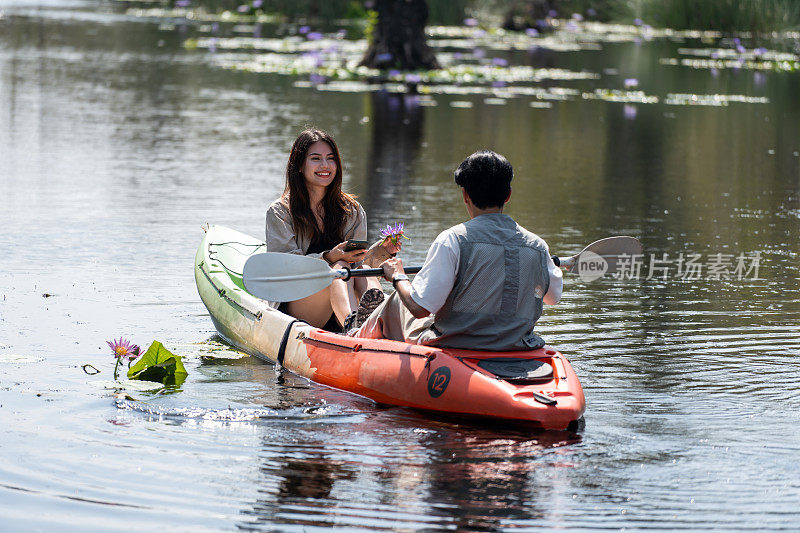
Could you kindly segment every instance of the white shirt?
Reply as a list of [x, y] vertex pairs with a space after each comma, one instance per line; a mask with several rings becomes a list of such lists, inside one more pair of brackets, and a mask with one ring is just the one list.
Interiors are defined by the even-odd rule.
[[[420, 271], [415, 277], [412, 283], [411, 296], [416, 303], [434, 315], [444, 304], [455, 284], [460, 257], [460, 248], [457, 237], [449, 228], [439, 234], [430, 247], [425, 261]], [[549, 284], [548, 290], [543, 298], [544, 304], [553, 305], [558, 303], [562, 294], [563, 284], [563, 278], [561, 270], [554, 263], [548, 252], [548, 262]]]

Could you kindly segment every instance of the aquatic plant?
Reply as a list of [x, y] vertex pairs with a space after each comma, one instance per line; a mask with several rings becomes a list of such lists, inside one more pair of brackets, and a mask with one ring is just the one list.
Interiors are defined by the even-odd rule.
[[[452, 107], [472, 107], [477, 101], [489, 105], [503, 105], [511, 98], [532, 97], [537, 100], [528, 104], [534, 107], [549, 107], [548, 101], [599, 100], [629, 104], [649, 104], [663, 102], [665, 98], [636, 90], [643, 84], [637, 78], [620, 76], [617, 69], [606, 68], [601, 72], [577, 71], [515, 63], [519, 55], [515, 51], [547, 50], [564, 52], [602, 50], [608, 44], [662, 40], [689, 42], [697, 38], [709, 48], [678, 48], [678, 57], [663, 57], [658, 60], [661, 65], [710, 70], [713, 77], [722, 69], [783, 72], [800, 70], [800, 55], [793, 51], [781, 51], [777, 41], [800, 38], [800, 33], [790, 32], [775, 35], [776, 44], [756, 43], [746, 34], [725, 36], [721, 31], [703, 30], [678, 30], [652, 27], [639, 20], [634, 24], [606, 24], [585, 16], [569, 19], [550, 19], [548, 32], [531, 31], [519, 32], [471, 26], [430, 26], [426, 28], [429, 45], [435, 49], [442, 69], [403, 71], [399, 69], [374, 69], [358, 65], [368, 43], [364, 39], [350, 40], [341, 32], [314, 35], [310, 26], [294, 28], [295, 34], [282, 37], [221, 36], [210, 30], [211, 26], [201, 26], [200, 37], [186, 41], [186, 48], [231, 51], [220, 55], [214, 62], [222, 68], [257, 73], [272, 73], [296, 77], [295, 86], [313, 88], [317, 91], [410, 93], [428, 97], [418, 105], [437, 105], [435, 95], [464, 96], [481, 96], [473, 102], [460, 99], [446, 102]], [[613, 86], [589, 91], [569, 88], [537, 85], [545, 81], [575, 81], [604, 79]], [[669, 104], [700, 105], [728, 105], [724, 100], [671, 98]], [[250, 33], [250, 26], [239, 26], [240, 32]], [[756, 101], [729, 100], [747, 103], [761, 103]]]
[[[158, 382], [179, 385], [185, 380], [187, 373], [180, 357], [170, 353], [159, 341], [154, 341], [146, 352], [142, 355], [140, 347], [121, 337], [107, 342], [116, 360], [114, 371], [114, 381], [118, 380], [120, 364], [126, 360], [128, 364], [127, 378], [129, 379]], [[131, 366], [138, 357], [137, 362]]]
[[181, 357], [173, 354], [168, 350], [158, 341], [154, 341], [148, 349], [137, 362], [127, 373], [127, 378], [149, 381], [160, 382], [166, 385], [175, 385], [179, 386], [185, 380], [188, 373], [182, 363]]
[[382, 244], [385, 245], [390, 243], [397, 246], [401, 246], [399, 239], [401, 238], [410, 239], [404, 235], [404, 222], [399, 222], [393, 225], [388, 225], [380, 231], [380, 235], [383, 239]]
[[116, 359], [114, 371], [114, 380], [118, 379], [119, 367], [123, 360], [127, 360], [129, 368], [131, 363], [137, 358], [139, 357], [140, 349], [138, 345], [131, 345], [130, 341], [126, 340], [121, 337], [118, 339], [112, 339], [111, 341], [107, 341], [108, 346], [112, 349], [113, 354]]

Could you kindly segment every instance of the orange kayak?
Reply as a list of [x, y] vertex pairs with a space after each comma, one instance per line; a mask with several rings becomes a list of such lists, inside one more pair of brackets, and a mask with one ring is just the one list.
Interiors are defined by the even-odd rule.
[[468, 417], [513, 420], [545, 429], [569, 429], [577, 427], [585, 409], [585, 400], [579, 380], [566, 357], [550, 346], [528, 352], [488, 352], [423, 346], [389, 340], [353, 338], [312, 327], [285, 314], [247, 292], [242, 282], [242, 267], [251, 254], [265, 252], [263, 242], [222, 226], [210, 226], [198, 250], [195, 262], [195, 277], [200, 295], [220, 335], [232, 345], [263, 360], [274, 363], [312, 381], [366, 397], [380, 403]]

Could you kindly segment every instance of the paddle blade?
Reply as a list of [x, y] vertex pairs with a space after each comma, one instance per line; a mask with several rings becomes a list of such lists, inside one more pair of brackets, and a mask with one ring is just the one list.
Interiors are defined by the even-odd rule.
[[285, 302], [297, 300], [316, 293], [329, 286], [335, 277], [335, 272], [324, 260], [293, 254], [268, 252], [252, 255], [246, 262], [243, 269], [243, 279], [245, 287], [252, 295], [272, 302]]
[[[606, 274], [613, 275], [626, 265], [630, 266], [632, 256], [642, 255], [642, 246], [638, 239], [628, 236], [618, 236], [605, 238], [594, 242], [587, 246], [578, 254], [560, 261], [561, 266], [569, 272], [575, 272], [575, 267], [582, 259], [589, 263], [594, 263], [597, 255], [605, 261], [603, 271], [589, 277], [595, 278]], [[577, 272], [582, 275], [590, 273]]]
[[606, 261], [608, 268], [605, 273], [608, 275], [617, 273], [619, 269], [626, 261], [629, 266], [632, 256], [642, 255], [643, 250], [642, 246], [638, 238], [627, 236], [617, 236], [601, 239], [590, 244], [575, 257], [576, 262], [579, 261], [581, 256], [588, 252], [595, 254], [601, 257]]

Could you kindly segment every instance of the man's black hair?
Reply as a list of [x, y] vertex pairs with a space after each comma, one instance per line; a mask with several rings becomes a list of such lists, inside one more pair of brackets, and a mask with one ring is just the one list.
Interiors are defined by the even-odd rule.
[[481, 150], [470, 155], [459, 165], [454, 174], [456, 184], [464, 188], [473, 204], [480, 209], [486, 209], [490, 207], [502, 207], [510, 194], [513, 175], [513, 169], [506, 157], [489, 150]]

